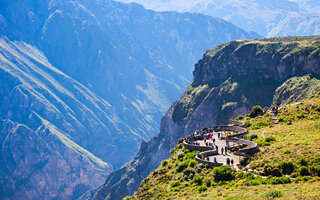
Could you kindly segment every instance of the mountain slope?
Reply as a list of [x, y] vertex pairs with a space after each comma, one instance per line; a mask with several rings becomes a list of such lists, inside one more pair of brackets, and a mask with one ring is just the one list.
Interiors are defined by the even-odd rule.
[[171, 10], [183, 12], [192, 12], [205, 14], [210, 16], [222, 18], [246, 30], [255, 31], [261, 35], [269, 37], [276, 36], [287, 36], [298, 35], [302, 36], [307, 35], [315, 35], [320, 34], [319, 11], [320, 6], [318, 1], [302, 0], [284, 0], [274, 1], [256, 0], [244, 1], [234, 0], [230, 1], [214, 0], [207, 1], [197, 0], [181, 1], [183, 0], [154, 0], [150, 1], [142, 0], [118, 0], [122, 2], [136, 2], [141, 4], [150, 9], [161, 11], [166, 11]]
[[[132, 198], [126, 199], [198, 199], [202, 197], [213, 199], [269, 199], [277, 197], [280, 199], [317, 199], [319, 195], [320, 157], [319, 151], [320, 129], [319, 117], [320, 107], [319, 89], [313, 96], [302, 100], [301, 102], [289, 105], [285, 104], [279, 109], [278, 116], [279, 119], [286, 119], [277, 126], [273, 126], [271, 110], [253, 118], [245, 117], [243, 119], [247, 124], [252, 123], [250, 132], [253, 133], [251, 139], [260, 144], [260, 151], [252, 157], [248, 159], [242, 158], [242, 167], [236, 172], [227, 166], [212, 168], [197, 162], [194, 158], [197, 152], [191, 152], [180, 144], [170, 150], [171, 156], [168, 160], [164, 160], [161, 165], [144, 179], [139, 189]], [[291, 120], [289, 124], [287, 120]]]
[[[57, 197], [65, 199], [78, 197], [87, 190], [96, 187], [103, 182], [105, 176], [112, 170], [112, 166], [90, 152], [93, 146], [98, 144], [102, 152], [107, 158], [114, 159], [115, 154], [121, 154], [112, 148], [117, 144], [117, 140], [125, 138], [123, 130], [129, 128], [121, 122], [111, 109], [109, 103], [95, 95], [91, 91], [51, 65], [41, 51], [23, 42], [12, 42], [5, 38], [0, 38], [0, 82], [1, 88], [0, 93], [1, 145], [0, 172], [1, 183], [0, 187], [1, 199], [13, 198], [18, 199], [24, 198], [31, 199], [51, 199]], [[111, 135], [115, 131], [119, 133], [115, 136]], [[132, 140], [123, 140], [129, 144]]]
[[[11, 40], [23, 41], [36, 47], [42, 51], [53, 65], [64, 73], [71, 77], [108, 102], [119, 119], [114, 120], [115, 123], [125, 123], [128, 127], [109, 133], [116, 135], [124, 130], [132, 137], [130, 142], [120, 141], [115, 148], [107, 151], [99, 144], [86, 145], [90, 151], [117, 168], [132, 158], [142, 140], [148, 140], [158, 132], [160, 118], [170, 105], [190, 82], [192, 66], [203, 51], [213, 45], [235, 39], [244, 38], [258, 38], [257, 34], [246, 32], [225, 21], [198, 14], [167, 12], [162, 13], [144, 9], [141, 5], [133, 4], [125, 4], [108, 0], [104, 1], [90, 1], [82, 0], [70, 1], [53, 0], [37, 1], [33, 0], [24, 2], [16, 1], [1, 0], [0, 14], [1, 12], [0, 32]], [[117, 158], [105, 156], [112, 151]], [[116, 152], [127, 150], [126, 154], [120, 154]]]
[[226, 124], [230, 118], [234, 118], [240, 114], [246, 114], [253, 105], [269, 106], [272, 104], [274, 92], [286, 80], [295, 76], [302, 76], [309, 74], [315, 77], [320, 77], [319, 55], [320, 49], [320, 36], [313, 37], [294, 37], [272, 38], [256, 40], [248, 40], [234, 41], [218, 46], [206, 52], [203, 57], [195, 66], [193, 82], [182, 95], [180, 99], [171, 106], [161, 121], [160, 133], [149, 142], [142, 145], [138, 154], [133, 160], [122, 168], [111, 173], [108, 177], [105, 183], [96, 193], [94, 199], [117, 199], [126, 195], [132, 195], [139, 185], [143, 178], [154, 169], [159, 166], [160, 162], [170, 156], [169, 151], [175, 146], [178, 139], [184, 137], [200, 127], [211, 127], [221, 124]]

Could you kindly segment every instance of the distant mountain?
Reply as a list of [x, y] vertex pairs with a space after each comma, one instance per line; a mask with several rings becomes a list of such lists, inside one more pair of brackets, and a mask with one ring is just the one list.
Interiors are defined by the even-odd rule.
[[[91, 199], [118, 199], [131, 195], [137, 190], [141, 182], [148, 174], [159, 166], [161, 161], [170, 157], [170, 149], [175, 147], [178, 139], [185, 137], [200, 127], [211, 127], [228, 123], [229, 119], [233, 119], [239, 115], [248, 113], [253, 105], [271, 106], [274, 99], [282, 103], [289, 100], [299, 100], [316, 91], [319, 86], [318, 82], [320, 75], [320, 36], [311, 36], [307, 37], [290, 37], [270, 38], [255, 40], [238, 40], [219, 45], [207, 51], [195, 66], [193, 82], [189, 85], [179, 100], [172, 105], [164, 116], [161, 121], [160, 133], [147, 143], [143, 143], [138, 153], [134, 159], [121, 168], [110, 173], [104, 185], [100, 187]], [[304, 90], [305, 86], [312, 86], [312, 89]], [[86, 195], [84, 199], [89, 199], [91, 195]]]
[[148, 10], [137, 4], [125, 4], [107, 0], [88, 1], [84, 0], [48, 0], [38, 1], [34, 0], [18, 1], [0, 0], [0, 90], [1, 146], [2, 144], [0, 186], [1, 198], [51, 199], [56, 197], [63, 199], [74, 199], [87, 190], [102, 184], [103, 178], [114, 168], [118, 168], [132, 158], [138, 150], [141, 141], [148, 140], [158, 132], [161, 116], [190, 82], [192, 67], [204, 50], [211, 46], [231, 40], [245, 38], [259, 38], [258, 34], [246, 32], [228, 22], [199, 14], [168, 12], [161, 13]]
[[[0, 199], [73, 199], [78, 197], [87, 190], [102, 184], [105, 176], [112, 170], [112, 166], [83, 148], [97, 145], [106, 156], [111, 155], [115, 140], [121, 140], [130, 144], [130, 139], [125, 140], [121, 138], [126, 138], [121, 129], [129, 128], [124, 124], [121, 128], [119, 120], [112, 110], [109, 103], [94, 94], [88, 89], [51, 65], [41, 52], [35, 48], [23, 42], [12, 42], [5, 38], [0, 38], [0, 45], [0, 134], [0, 143], [1, 147], [0, 160]], [[111, 135], [117, 130], [118, 135]]]
[[170, 11], [191, 12], [200, 13], [216, 17], [222, 18], [246, 30], [254, 31], [264, 36], [271, 37], [273, 36], [314, 35], [320, 34], [320, 5], [319, 1], [313, 0], [279, 0], [275, 1], [269, 0], [232, 0], [228, 1], [218, 0], [207, 0], [209, 1], [196, 0], [118, 0], [124, 2], [136, 2], [142, 4], [148, 8], [160, 11]]

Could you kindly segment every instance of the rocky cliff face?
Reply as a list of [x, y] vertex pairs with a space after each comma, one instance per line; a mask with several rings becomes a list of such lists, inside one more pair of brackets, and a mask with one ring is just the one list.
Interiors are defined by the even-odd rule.
[[127, 195], [131, 195], [138, 187], [141, 181], [149, 172], [157, 167], [163, 159], [169, 157], [169, 150], [174, 147], [178, 139], [189, 134], [197, 128], [205, 126], [211, 127], [218, 124], [227, 123], [229, 119], [241, 114], [247, 113], [252, 106], [258, 104], [264, 106], [271, 106], [275, 91], [283, 82], [292, 77], [310, 74], [316, 77], [320, 77], [320, 36], [314, 37], [296, 37], [274, 38], [249, 41], [235, 41], [222, 45], [220, 45], [206, 52], [203, 57], [195, 66], [193, 82], [187, 89], [179, 100], [172, 105], [166, 114], [162, 119], [160, 133], [154, 138], [150, 142], [142, 144], [139, 152], [133, 160], [121, 169], [111, 173], [108, 177], [105, 183], [95, 194], [94, 199], [118, 199]]
[[[11, 40], [23, 41], [36, 47], [44, 53], [52, 65], [78, 82], [109, 103], [118, 118], [112, 118], [111, 127], [118, 126], [118, 130], [107, 132], [119, 138], [124, 128], [131, 138], [130, 142], [114, 139], [111, 143], [114, 148], [106, 150], [105, 146], [99, 144], [100, 139], [96, 140], [97, 144], [84, 144], [85, 148], [117, 168], [131, 159], [137, 151], [141, 141], [148, 140], [158, 132], [160, 119], [170, 105], [190, 82], [193, 64], [203, 51], [213, 45], [235, 39], [246, 38], [258, 38], [257, 34], [246, 32], [225, 21], [198, 14], [182, 14], [174, 12], [161, 13], [148, 10], [137, 4], [125, 4], [108, 0], [104, 1], [70, 0], [18, 1], [0, 0], [0, 32]], [[91, 125], [88, 118], [88, 127], [96, 127]], [[81, 142], [85, 143], [85, 136]]]

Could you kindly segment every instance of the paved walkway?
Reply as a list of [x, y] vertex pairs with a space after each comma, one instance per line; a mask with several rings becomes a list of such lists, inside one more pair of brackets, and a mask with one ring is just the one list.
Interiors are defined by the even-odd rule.
[[[214, 132], [213, 137], [211, 137], [215, 139], [215, 145], [219, 146], [218, 147], [218, 153], [217, 155], [209, 156], [208, 155], [209, 159], [210, 162], [214, 162], [214, 159], [215, 157], [218, 163], [222, 163], [225, 165], [227, 165], [227, 161], [226, 163], [227, 158], [235, 160], [234, 161], [234, 163], [232, 167], [234, 167], [237, 171], [238, 169], [237, 165], [240, 164], [240, 156], [235, 155], [228, 151], [226, 155], [225, 150], [226, 144], [225, 139], [222, 140], [218, 139], [218, 133], [216, 132]], [[197, 141], [200, 145], [201, 146], [205, 146], [205, 144], [203, 140], [197, 140]], [[229, 141], [229, 146], [232, 147], [237, 145], [236, 143], [232, 142]], [[225, 149], [224, 150], [224, 154], [221, 154], [221, 148]], [[210, 139], [206, 141], [212, 142], [212, 140]], [[223, 135], [221, 136], [224, 136], [223, 132], [219, 132]], [[230, 165], [231, 167], [231, 164]]]

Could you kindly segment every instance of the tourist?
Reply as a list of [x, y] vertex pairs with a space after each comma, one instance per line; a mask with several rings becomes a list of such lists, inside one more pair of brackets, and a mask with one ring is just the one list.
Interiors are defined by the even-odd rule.
[[229, 146], [229, 141], [228, 134], [225, 139], [226, 143], [226, 146]]
[[225, 154], [227, 154], [227, 150], [228, 150], [227, 146], [225, 146]]
[[220, 139], [220, 132], [218, 132], [218, 139]]
[[217, 163], [217, 160], [215, 156], [214, 158], [214, 162]]
[[226, 161], [228, 166], [229, 164], [230, 166], [230, 159], [228, 157]]
[[222, 146], [221, 151], [222, 156], [223, 155], [224, 149]]
[[213, 142], [213, 146], [215, 143], [215, 138], [213, 138], [212, 140]]
[[232, 158], [231, 160], [231, 164], [233, 167], [234, 164], [234, 160]]

